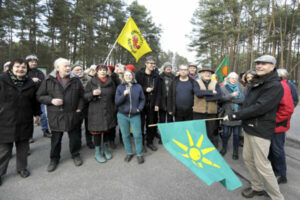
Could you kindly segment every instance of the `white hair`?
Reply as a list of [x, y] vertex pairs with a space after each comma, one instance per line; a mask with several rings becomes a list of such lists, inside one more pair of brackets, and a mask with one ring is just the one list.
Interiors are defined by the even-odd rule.
[[227, 76], [224, 82], [224, 84], [227, 84], [228, 83], [228, 79], [232, 77], [236, 79], [237, 81], [239, 79], [239, 75], [235, 72], [230, 72]]
[[284, 79], [287, 79], [288, 77], [288, 71], [286, 69], [280, 68], [278, 69], [277, 70], [278, 76]]
[[66, 62], [70, 64], [70, 60], [63, 58], [59, 58], [54, 61], [54, 66], [55, 68], [61, 64], [61, 63]]

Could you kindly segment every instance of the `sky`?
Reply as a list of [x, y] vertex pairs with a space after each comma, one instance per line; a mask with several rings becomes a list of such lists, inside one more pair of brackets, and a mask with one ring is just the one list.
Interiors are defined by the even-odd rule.
[[[198, 6], [198, 0], [142, 0], [138, 0], [138, 4], [144, 5], [151, 14], [153, 21], [156, 25], [161, 25], [162, 31], [160, 42], [161, 42], [161, 48], [166, 52], [169, 50], [173, 52], [177, 52], [178, 54], [187, 58], [191, 62], [196, 61], [196, 53], [188, 51], [188, 44], [192, 41], [186, 36], [191, 32], [193, 27], [190, 21], [195, 10]], [[135, 0], [124, 0], [129, 5]]]

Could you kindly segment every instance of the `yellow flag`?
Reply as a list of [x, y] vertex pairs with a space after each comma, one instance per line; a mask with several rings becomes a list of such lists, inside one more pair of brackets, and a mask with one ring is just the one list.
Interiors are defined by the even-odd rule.
[[124, 27], [117, 39], [117, 42], [126, 49], [135, 57], [136, 61], [136, 62], [145, 54], [152, 51], [146, 41], [143, 37], [140, 31], [131, 17], [130, 17]]

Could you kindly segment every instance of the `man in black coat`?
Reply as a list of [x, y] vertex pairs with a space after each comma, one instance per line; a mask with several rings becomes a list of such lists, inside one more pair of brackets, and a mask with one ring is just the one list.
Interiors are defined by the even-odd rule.
[[256, 71], [257, 75], [252, 79], [252, 84], [250, 89], [246, 96], [241, 110], [232, 114], [225, 116], [224, 120], [243, 120], [242, 125], [245, 131], [244, 140], [243, 156], [245, 164], [249, 171], [251, 178], [251, 187], [247, 188], [242, 191], [242, 195], [247, 198], [251, 198], [255, 196], [260, 196], [265, 194], [265, 190], [272, 199], [281, 200], [285, 199], [280, 192], [279, 187], [270, 162], [268, 158], [271, 140], [273, 136], [276, 122], [276, 113], [283, 94], [283, 89], [280, 82], [280, 79], [277, 74], [275, 66], [276, 64], [276, 60], [273, 56], [265, 55], [255, 59], [256, 67]]
[[43, 81], [37, 93], [37, 97], [40, 102], [47, 105], [49, 124], [52, 131], [51, 144], [51, 150], [50, 157], [51, 161], [48, 167], [48, 172], [51, 172], [55, 170], [60, 160], [61, 142], [64, 131], [67, 131], [69, 136], [69, 146], [75, 166], [80, 166], [82, 162], [79, 151], [81, 147], [81, 137], [80, 132], [82, 117], [82, 110], [84, 106], [83, 96], [84, 90], [81, 82], [78, 77], [71, 73], [70, 62], [66, 59], [62, 58], [58, 58], [54, 63], [55, 70], [50, 73], [48, 78]]
[[145, 121], [146, 123], [146, 133], [147, 147], [151, 149], [152, 151], [156, 151], [157, 149], [158, 148], [153, 145], [153, 140], [156, 134], [157, 134], [157, 130], [156, 127], [148, 127], [149, 124], [156, 124], [157, 122], [157, 117], [159, 109], [161, 92], [160, 79], [158, 72], [155, 71], [156, 61], [157, 60], [153, 57], [151, 56], [147, 56], [145, 64], [145, 68], [143, 68], [136, 73], [136, 79], [138, 83], [142, 86], [145, 96], [146, 100], [144, 109], [141, 114], [142, 126], [142, 130], [144, 127]]
[[[36, 55], [28, 55], [26, 58], [26, 62], [29, 69], [28, 74], [28, 76], [34, 81], [32, 82], [36, 83], [39, 87], [41, 83], [45, 78], [45, 76], [43, 72], [37, 68], [38, 64], [37, 65], [38, 59]], [[49, 132], [47, 114], [46, 116], [45, 105], [43, 104], [41, 104], [41, 109], [42, 113], [41, 118], [41, 126], [43, 133], [44, 137], [52, 138], [51, 137], [51, 133]], [[33, 139], [31, 139], [31, 142], [33, 142]]]

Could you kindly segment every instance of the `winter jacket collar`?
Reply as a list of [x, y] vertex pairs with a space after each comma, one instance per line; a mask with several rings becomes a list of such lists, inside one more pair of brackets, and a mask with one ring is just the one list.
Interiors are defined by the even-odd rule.
[[[6, 83], [18, 89], [16, 85], [14, 84], [9, 75], [8, 72], [4, 72], [6, 73], [2, 73], [0, 76]], [[24, 83], [23, 87], [22, 85], [22, 90], [24, 90], [32, 87], [35, 86], [34, 81], [33, 83], [32, 79], [28, 78]]]
[[[52, 77], [56, 79], [57, 77], [57, 70], [55, 69], [50, 73], [48, 78]], [[77, 74], [76, 76], [72, 71], [70, 74], [70, 79], [75, 77], [78, 78]]]
[[273, 71], [268, 74], [264, 76], [257, 76], [257, 75], [253, 77], [251, 84], [253, 88], [254, 86], [254, 88], [264, 84], [265, 83], [272, 81], [280, 81], [280, 78], [279, 78], [277, 73], [275, 69], [274, 71]]

